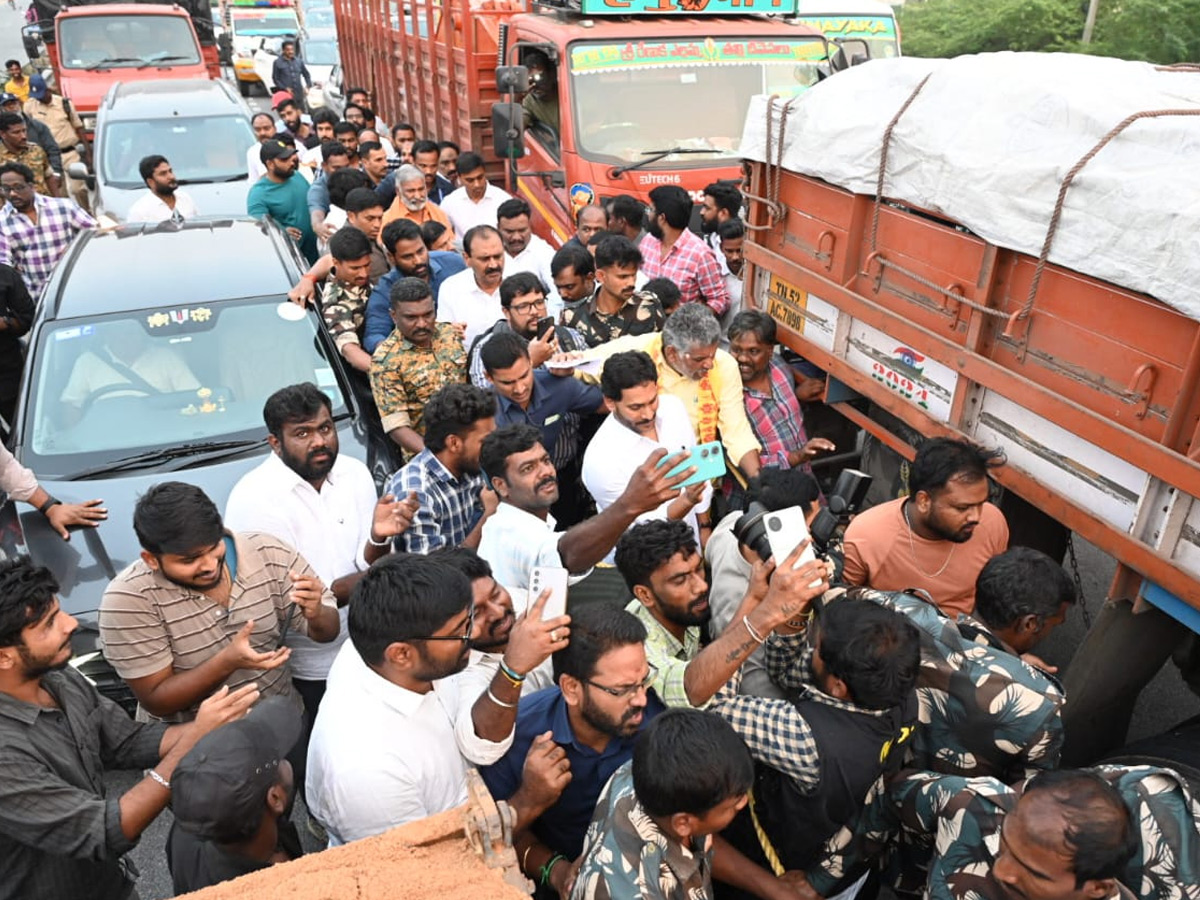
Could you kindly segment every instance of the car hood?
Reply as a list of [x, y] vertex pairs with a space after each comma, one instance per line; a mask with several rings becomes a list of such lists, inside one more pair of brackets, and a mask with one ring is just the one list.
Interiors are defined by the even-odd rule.
[[[189, 195], [195, 203], [200, 215], [204, 218], [242, 216], [246, 215], [246, 199], [250, 186], [249, 178], [234, 181], [211, 183], [194, 183], [181, 185], [179, 189]], [[97, 215], [107, 215], [119, 222], [125, 222], [133, 204], [148, 192], [143, 186], [135, 189], [117, 188], [101, 184], [97, 196]]]

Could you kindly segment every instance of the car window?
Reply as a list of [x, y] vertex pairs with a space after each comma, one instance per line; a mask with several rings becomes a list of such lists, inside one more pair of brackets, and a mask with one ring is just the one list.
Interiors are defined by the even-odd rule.
[[176, 307], [168, 306], [139, 312], [53, 323], [41, 331], [34, 354], [33, 399], [25, 417], [27, 463], [40, 472], [64, 474], [157, 447], [205, 441], [262, 437], [262, 408], [267, 397], [283, 385], [313, 382], [330, 396], [335, 416], [346, 409], [336, 375], [317, 332], [316, 313], [304, 313], [276, 297]]
[[247, 176], [246, 152], [255, 141], [248, 119], [240, 115], [182, 118], [165, 118], [147, 121], [107, 121], [100, 137], [102, 157], [100, 163], [101, 178], [104, 183], [121, 188], [141, 188], [145, 185], [138, 171], [139, 162], [150, 149], [167, 157], [180, 183], [224, 181]]

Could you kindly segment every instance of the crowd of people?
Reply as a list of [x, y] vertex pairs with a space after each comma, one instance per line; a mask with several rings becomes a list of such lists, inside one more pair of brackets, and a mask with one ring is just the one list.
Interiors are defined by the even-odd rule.
[[[775, 320], [741, 302], [743, 196], [734, 183], [706, 187], [699, 236], [689, 229], [693, 200], [674, 185], [577, 209], [575, 234], [557, 250], [533, 234], [529, 204], [490, 183], [480, 155], [379, 123], [364, 91], [349, 90], [343, 119], [320, 110], [306, 118], [289, 94], [256, 119], [248, 213], [274, 217], [311, 262], [290, 298], [318, 308], [353, 379], [395, 447], [398, 466], [380, 493], [365, 463], [340, 452], [330, 398], [314, 384], [279, 385], [262, 410], [269, 453], [219, 504], [186, 481], [164, 480], [143, 493], [132, 520], [142, 554], [108, 584], [98, 618], [105, 655], [138, 702], [136, 723], [68, 665], [76, 622], [58, 604], [58, 573], [23, 558], [0, 563], [0, 837], [7, 865], [0, 898], [134, 897], [136, 876], [124, 855], [168, 803], [175, 816], [166, 850], [176, 891], [192, 891], [302, 854], [291, 801], [304, 797], [312, 831], [336, 847], [466, 803], [468, 766], [515, 812], [515, 856], [541, 898], [872, 898], [882, 889], [943, 900], [1166, 900], [1200, 897], [1200, 813], [1182, 776], [1153, 766], [1059, 769], [1064, 693], [1053, 669], [1032, 652], [1076, 604], [1074, 585], [1057, 561], [1021, 545], [989, 498], [989, 473], [1004, 457], [961, 440], [927, 439], [908, 468], [906, 494], [855, 516], [841, 537], [773, 553], [771, 531], [788, 511], [813, 524], [826, 501], [810, 463], [836, 446], [804, 428], [817, 374], [778, 352]], [[57, 216], [28, 161], [3, 162], [0, 236]], [[0, 453], [0, 484], [42, 510], [61, 533], [103, 520], [101, 504], [61, 505], [9, 456]], [[146, 157], [147, 215], [162, 220], [196, 215], [161, 156]], [[46, 274], [26, 249], [6, 287], [26, 303]], [[104, 769], [146, 768], [145, 777], [119, 798], [105, 795]], [[725, 474], [693, 481], [703, 451], [723, 456]], [[11, 299], [0, 332], [17, 333], [30, 314]]]

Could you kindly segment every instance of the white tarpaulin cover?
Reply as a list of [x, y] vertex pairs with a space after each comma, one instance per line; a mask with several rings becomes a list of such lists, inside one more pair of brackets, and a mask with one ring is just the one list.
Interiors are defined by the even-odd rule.
[[[1150, 64], [1078, 55], [1005, 52], [938, 60], [907, 58], [872, 61], [833, 76], [794, 100], [787, 119], [783, 163], [786, 169], [819, 178], [857, 193], [875, 194], [884, 130], [922, 78], [932, 76], [893, 131], [883, 195], [953, 218], [991, 243], [1037, 256], [1041, 251], [1060, 184], [1069, 169], [1116, 125], [1131, 114], [1147, 110], [1200, 109], [1200, 72], [1161, 70]], [[1083, 168], [1071, 186], [1050, 255], [1051, 262], [1155, 297], [1200, 320], [1200, 115], [1142, 119], [1130, 125]], [[767, 162], [767, 97], [756, 97], [749, 109], [741, 151], [748, 158]]]

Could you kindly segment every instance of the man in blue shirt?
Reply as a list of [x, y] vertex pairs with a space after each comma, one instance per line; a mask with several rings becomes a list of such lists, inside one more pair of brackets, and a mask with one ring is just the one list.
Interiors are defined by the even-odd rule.
[[251, 187], [247, 195], [247, 213], [259, 219], [270, 214], [297, 243], [310, 264], [317, 259], [317, 240], [309, 219], [307, 201], [308, 184], [304, 178], [297, 175], [297, 153], [294, 147], [274, 138], [261, 144], [260, 158], [267, 170], [265, 175]]
[[392, 331], [394, 326], [390, 314], [390, 289], [400, 278], [417, 277], [429, 282], [436, 307], [440, 287], [446, 279], [467, 268], [460, 254], [448, 252], [427, 250], [418, 225], [406, 218], [389, 222], [383, 229], [381, 239], [385, 250], [392, 259], [395, 268], [380, 279], [368, 300], [363, 348], [370, 354]]
[[[518, 811], [518, 830], [513, 842], [526, 875], [562, 895], [582, 850], [585, 835], [601, 792], [614, 772], [631, 759], [637, 734], [665, 708], [648, 686], [655, 675], [644, 654], [645, 628], [635, 616], [613, 605], [597, 604], [572, 612], [569, 645], [553, 655], [553, 669], [559, 687], [549, 688], [520, 701], [512, 747], [497, 763], [479, 770], [495, 799], [509, 800]], [[569, 770], [570, 781], [561, 783]], [[549, 773], [542, 762], [550, 761]]]

